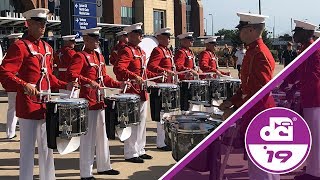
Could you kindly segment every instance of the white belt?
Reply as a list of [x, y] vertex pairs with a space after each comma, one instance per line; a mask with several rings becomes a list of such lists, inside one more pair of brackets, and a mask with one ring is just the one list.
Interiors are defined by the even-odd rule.
[[66, 72], [67, 70], [67, 68], [59, 68], [58, 70], [61, 72]]

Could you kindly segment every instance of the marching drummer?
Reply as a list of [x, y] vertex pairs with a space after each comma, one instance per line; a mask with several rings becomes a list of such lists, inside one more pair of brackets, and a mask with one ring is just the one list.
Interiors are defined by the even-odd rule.
[[[169, 78], [174, 76], [175, 67], [173, 60], [173, 56], [172, 52], [168, 47], [170, 43], [171, 29], [172, 28], [163, 28], [155, 34], [156, 37], [159, 43], [158, 47], [154, 48], [151, 54], [148, 64], [147, 69], [153, 72], [158, 73], [167, 73], [169, 77], [168, 76], [167, 82], [172, 83], [173, 78]], [[171, 149], [170, 147], [166, 145], [164, 141], [165, 139], [165, 132], [163, 126], [161, 122], [157, 122], [157, 148], [164, 151], [170, 151]], [[164, 114], [160, 115], [161, 120], [168, 113]]]
[[66, 36], [62, 36], [64, 46], [55, 53], [54, 62], [54, 67], [56, 67], [58, 71], [58, 75], [59, 79], [64, 80], [62, 81], [67, 81], [66, 73], [67, 69], [70, 64], [72, 58], [76, 53], [76, 51], [74, 49], [75, 45], [75, 41], [76, 35], [68, 35]]
[[[33, 179], [34, 158], [35, 146], [35, 142], [37, 139], [38, 146], [40, 173], [40, 179], [55, 179], [55, 173], [53, 155], [53, 151], [47, 147], [47, 140], [45, 116], [46, 109], [43, 100], [42, 96], [39, 91], [50, 91], [50, 83], [53, 88], [66, 88], [71, 89], [73, 85], [78, 86], [74, 83], [68, 83], [58, 80], [52, 73], [51, 60], [53, 51], [50, 45], [40, 39], [44, 35], [46, 28], [48, 9], [39, 8], [37, 9], [33, 9], [23, 13], [23, 15], [26, 19], [28, 27], [28, 35], [23, 39], [16, 42], [9, 47], [7, 54], [0, 67], [0, 77], [2, 84], [12, 84], [17, 87], [16, 108], [16, 114], [19, 119], [20, 127], [20, 157], [19, 161], [20, 167], [20, 179], [31, 180]], [[19, 72], [19, 76], [15, 75]]]
[[[320, 149], [319, 140], [320, 133], [319, 129], [320, 125], [319, 117], [320, 113], [320, 93], [319, 89], [320, 85], [320, 71], [319, 67], [320, 63], [320, 49], [318, 49], [307, 59], [292, 73], [285, 80], [284, 84], [291, 83], [295, 83], [287, 93], [287, 98], [292, 99], [297, 90], [300, 90], [301, 97], [301, 106], [303, 110], [304, 118], [308, 124], [311, 132], [313, 145], [312, 145], [310, 153], [306, 162], [306, 173], [295, 177], [294, 180], [316, 179], [320, 179], [320, 168], [319, 153]], [[294, 30], [293, 38], [296, 43], [301, 43], [302, 47], [301, 52], [302, 52], [306, 49], [314, 42], [313, 37], [315, 30], [317, 26], [313, 24], [306, 22], [295, 20], [296, 26]], [[284, 89], [284, 85], [282, 85]]]
[[123, 31], [116, 33], [117, 39], [118, 37], [118, 42], [115, 47], [113, 47], [110, 57], [110, 62], [113, 66], [115, 63], [115, 62], [118, 58], [118, 54], [119, 50], [123, 48], [127, 45], [128, 41], [128, 35], [126, 31]]
[[[230, 73], [223, 72], [218, 70], [218, 66], [217, 57], [214, 52], [216, 50], [217, 42], [217, 37], [210, 37], [203, 42], [205, 42], [206, 50], [205, 50], [200, 53], [199, 60], [199, 66], [201, 70], [205, 73], [208, 73], [213, 72], [217, 75], [220, 76], [225, 75], [229, 75]], [[213, 77], [217, 77], [215, 76], [210, 76]]]
[[[16, 127], [18, 119], [16, 116], [16, 100], [17, 88], [14, 84], [8, 83], [10, 84], [2, 84], [3, 88], [4, 88], [8, 95], [8, 104], [7, 117], [6, 134], [8, 139], [12, 139], [16, 137]], [[13, 44], [22, 38], [23, 33], [15, 33], [7, 36], [10, 45]]]
[[[238, 108], [242, 105], [265, 85], [272, 79], [275, 66], [275, 61], [270, 51], [263, 41], [262, 36], [265, 26], [265, 20], [268, 16], [244, 13], [240, 13], [236, 14], [240, 17], [240, 23], [237, 27], [240, 32], [240, 39], [249, 47], [243, 61], [243, 65], [241, 71], [241, 87], [231, 99], [231, 101], [226, 101], [218, 107], [225, 112], [223, 116], [226, 118], [234, 112], [234, 109]], [[274, 100], [271, 95], [266, 95], [263, 99], [258, 102], [250, 111], [243, 116], [240, 133], [244, 137], [245, 132], [250, 122], [256, 115], [264, 110], [275, 106]], [[274, 180], [279, 180], [281, 175], [270, 174], [263, 171], [254, 165], [249, 159], [248, 163], [249, 179]]]
[[84, 30], [82, 32], [85, 48], [84, 50], [75, 54], [72, 59], [70, 66], [68, 67], [67, 74], [69, 80], [74, 80], [78, 78], [81, 85], [80, 97], [89, 100], [89, 108], [88, 117], [89, 121], [87, 134], [82, 136], [80, 142], [80, 173], [81, 179], [96, 179], [93, 177], [92, 170], [94, 161], [95, 149], [96, 151], [96, 158], [98, 174], [111, 175], [118, 175], [120, 172], [111, 168], [109, 146], [106, 130], [105, 121], [105, 106], [103, 96], [101, 92], [102, 87], [122, 88], [126, 83], [121, 83], [110, 78], [107, 74], [104, 58], [102, 54], [101, 54], [94, 50], [99, 47], [99, 43], [100, 27]]
[[145, 151], [146, 139], [146, 129], [147, 107], [147, 93], [146, 88], [144, 85], [144, 79], [151, 78], [157, 76], [158, 74], [150, 72], [146, 67], [146, 63], [145, 52], [137, 45], [142, 41], [142, 37], [143, 33], [141, 26], [144, 24], [141, 23], [137, 23], [123, 29], [128, 33], [128, 45], [119, 51], [118, 59], [114, 65], [113, 69], [116, 76], [118, 80], [130, 80], [134, 81], [132, 88], [127, 91], [128, 93], [132, 93], [140, 95], [141, 102], [140, 105], [140, 123], [136, 126], [132, 126], [132, 133], [130, 138], [124, 141], [124, 154], [125, 160], [130, 162], [137, 163], [143, 163], [145, 159], [152, 159], [152, 156], [148, 155]]
[[178, 72], [185, 71], [189, 70], [191, 72], [184, 74], [186, 75], [179, 75], [180, 79], [191, 79], [191, 76], [198, 76], [198, 72], [197, 74], [198, 69], [195, 62], [195, 57], [190, 47], [193, 46], [194, 39], [193, 36], [193, 32], [187, 32], [189, 33], [180, 34], [178, 37], [180, 41], [181, 46], [179, 50], [175, 53], [174, 60], [176, 67], [176, 69]]

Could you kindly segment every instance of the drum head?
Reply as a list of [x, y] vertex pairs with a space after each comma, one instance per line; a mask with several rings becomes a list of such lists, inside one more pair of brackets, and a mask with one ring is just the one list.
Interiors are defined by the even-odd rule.
[[71, 99], [61, 99], [57, 98], [59, 99], [50, 100], [49, 102], [53, 103], [66, 104], [80, 104], [89, 102], [87, 100], [83, 98]]
[[173, 128], [177, 131], [179, 132], [192, 133], [200, 133], [200, 134], [209, 132], [213, 131], [216, 127], [215, 125], [209, 123], [203, 122], [181, 122], [179, 123], [173, 124], [172, 127]]
[[110, 98], [121, 99], [137, 99], [141, 97], [137, 96], [139, 95], [126, 93], [124, 94], [111, 94], [113, 95], [109, 96]]
[[154, 86], [156, 86], [162, 88], [177, 88], [178, 86], [179, 85], [168, 83], [159, 83]]
[[209, 82], [202, 80], [182, 80], [182, 82], [188, 83], [192, 83], [197, 84], [195, 83], [202, 84], [206, 84]]
[[172, 115], [174, 116], [171, 116], [164, 118], [165, 121], [174, 122], [190, 121], [196, 121], [198, 120], [193, 117], [184, 115]]

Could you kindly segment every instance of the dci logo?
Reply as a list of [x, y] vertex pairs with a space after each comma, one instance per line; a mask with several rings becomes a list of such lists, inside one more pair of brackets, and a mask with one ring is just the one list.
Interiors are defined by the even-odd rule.
[[306, 159], [310, 151], [312, 142], [310, 130], [304, 119], [297, 113], [289, 109], [276, 107], [264, 111], [257, 115], [249, 125], [246, 134], [245, 140], [247, 153], [252, 162], [258, 167], [264, 171], [275, 174], [282, 174], [290, 172], [299, 167]]

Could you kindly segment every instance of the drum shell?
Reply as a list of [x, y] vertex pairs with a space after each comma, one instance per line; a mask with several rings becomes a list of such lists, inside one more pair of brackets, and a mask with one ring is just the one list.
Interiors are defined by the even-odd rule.
[[[195, 124], [200, 122], [204, 125], [210, 125], [211, 129], [206, 131], [205, 130], [201, 131], [195, 131], [189, 130], [181, 131], [175, 127], [173, 123], [170, 127], [171, 138], [172, 146], [172, 157], [177, 161], [181, 160], [186, 154], [190, 151], [206, 137], [214, 130], [214, 129], [218, 127], [208, 121], [204, 122], [203, 121], [199, 121], [199, 122], [191, 122], [193, 123], [188, 122], [185, 124], [195, 125]], [[181, 124], [184, 123], [183, 121]]]
[[[165, 88], [157, 86], [151, 86], [147, 89], [150, 93], [150, 108], [152, 121], [160, 122], [161, 119], [160, 114], [162, 112], [166, 113], [180, 110], [180, 90], [179, 86], [175, 87], [171, 87]], [[172, 107], [167, 108], [163, 105], [164, 98], [169, 98], [168, 104]]]
[[235, 95], [238, 90], [241, 86], [241, 81], [236, 79], [232, 80], [227, 80], [227, 99], [231, 99], [233, 95]]
[[[71, 135], [72, 137], [79, 136], [85, 134], [88, 130], [88, 101], [82, 99], [82, 102], [78, 101], [78, 102], [63, 103], [59, 103], [54, 101], [50, 101], [46, 103], [46, 122], [47, 136], [47, 140], [48, 148], [57, 149], [57, 145], [56, 138], [63, 132], [59, 130], [59, 126], [62, 125], [62, 121], [66, 120], [67, 124], [72, 126]], [[68, 114], [72, 120], [67, 120]], [[79, 100], [81, 99], [76, 99]]]
[[[120, 99], [122, 100], [112, 97], [108, 97], [104, 99], [106, 106], [105, 112], [106, 116], [108, 119], [106, 122], [106, 129], [107, 135], [109, 139], [115, 139], [115, 127], [120, 124], [119, 113], [127, 113], [128, 115], [129, 124], [133, 124], [141, 122], [140, 121], [140, 98], [133, 99], [127, 98], [129, 99]], [[129, 110], [127, 112], [124, 108], [125, 105], [128, 105]]]
[[190, 107], [190, 105], [189, 101], [195, 101], [199, 102], [199, 100], [194, 99], [195, 97], [195, 93], [199, 93], [200, 91], [200, 101], [206, 103], [206, 104], [211, 103], [211, 98], [209, 89], [209, 83], [205, 81], [190, 81], [184, 80], [179, 83], [180, 87], [180, 102], [181, 110], [184, 111], [188, 111]]
[[173, 115], [175, 116], [171, 116], [170, 118], [175, 117], [177, 117], [173, 119], [175, 120], [170, 120], [167, 118], [164, 119], [164, 123], [165, 139], [165, 144], [170, 147], [172, 147], [170, 127], [173, 123], [186, 122], [194, 121], [198, 121], [198, 120], [193, 118], [182, 115]]

